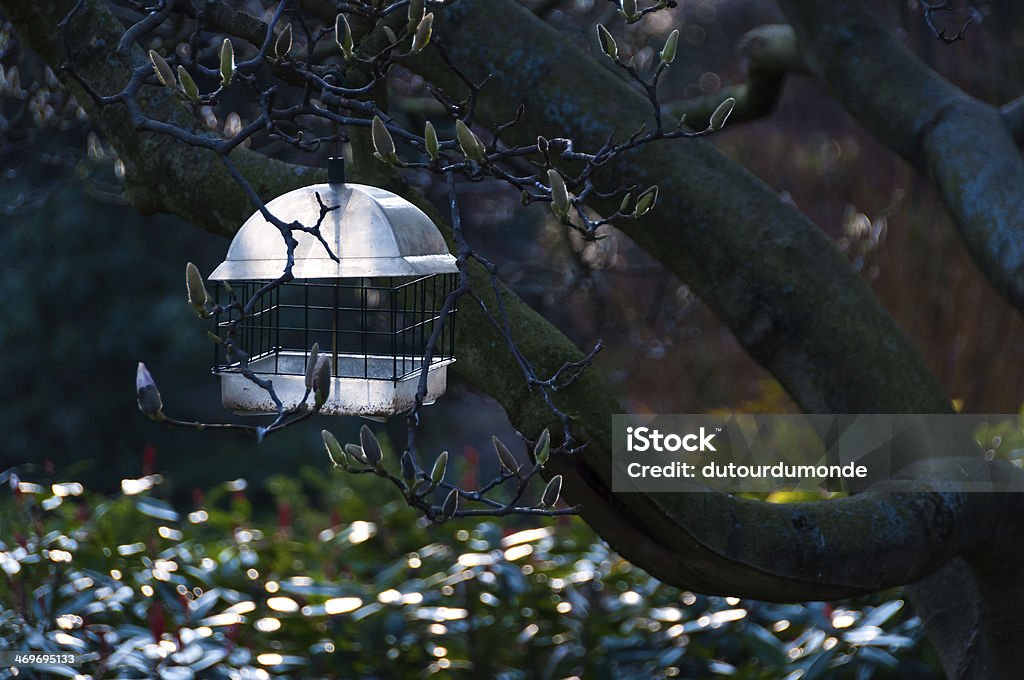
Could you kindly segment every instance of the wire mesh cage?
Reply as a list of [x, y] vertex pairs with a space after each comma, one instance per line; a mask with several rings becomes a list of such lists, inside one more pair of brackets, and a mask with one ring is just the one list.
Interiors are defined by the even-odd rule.
[[[236, 323], [235, 339], [248, 356], [246, 368], [271, 382], [286, 407], [299, 402], [305, 393], [305, 371], [313, 343], [332, 362], [331, 396], [321, 409], [322, 413], [386, 417], [413, 407], [423, 370], [427, 371], [427, 392], [422, 402], [429, 405], [446, 391], [447, 366], [455, 360], [455, 305], [442, 315], [445, 302], [458, 285], [457, 267], [436, 227], [422, 212], [400, 197], [376, 188], [334, 181], [289, 192], [266, 205], [281, 220], [321, 225], [321, 235], [339, 259], [335, 260], [312, 234], [297, 232], [293, 280], [273, 287], [267, 285], [284, 270], [287, 252], [279, 231], [257, 211], [236, 234], [225, 261], [211, 275], [215, 303], [228, 303], [227, 284], [239, 302], [255, 298], [251, 312], [243, 318], [231, 307], [214, 318], [219, 335]], [[268, 393], [241, 373], [242, 366], [216, 344], [213, 370], [221, 379], [223, 405], [242, 413], [272, 413], [276, 407]], [[333, 208], [326, 215], [321, 206]]]
[[[329, 357], [335, 382], [332, 399], [325, 406], [324, 412], [382, 416], [412, 406], [424, 362], [425, 352], [436, 325], [441, 325], [426, 369], [430, 372], [426, 403], [432, 403], [443, 391], [436, 383], [446, 375], [438, 372], [454, 360], [455, 316], [453, 307], [442, 322], [441, 313], [446, 298], [457, 286], [457, 274], [443, 274], [411, 278], [397, 277], [294, 281], [274, 288], [257, 298], [251, 315], [238, 325], [238, 340], [250, 355], [248, 368], [258, 375], [271, 377], [281, 399], [302, 397], [310, 347], [318, 343], [320, 355]], [[272, 411], [274, 406], [268, 395], [245, 379], [230, 382], [232, 390], [224, 394], [227, 406], [242, 411]], [[270, 281], [228, 281], [238, 298], [248, 300]], [[241, 366], [228, 361], [223, 345], [215, 344], [214, 371], [218, 373], [236, 374]], [[231, 311], [215, 316], [218, 331], [223, 332], [239, 315]], [[219, 283], [212, 288], [215, 303], [228, 302], [225, 287]], [[375, 391], [365, 389], [367, 380], [391, 384]]]

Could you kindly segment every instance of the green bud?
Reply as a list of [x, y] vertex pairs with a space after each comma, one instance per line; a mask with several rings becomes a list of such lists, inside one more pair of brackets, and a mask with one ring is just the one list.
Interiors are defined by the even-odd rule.
[[549, 142], [546, 138], [542, 136], [537, 136], [537, 142], [538, 150], [542, 153], [547, 153], [549, 148]]
[[479, 139], [462, 120], [456, 120], [456, 135], [461, 148], [466, 157], [479, 162], [484, 160], [486, 156], [486, 149]]
[[672, 31], [667, 39], [661, 52], [661, 61], [667, 65], [673, 63], [676, 54], [679, 36], [679, 30], [677, 29]]
[[641, 193], [637, 200], [633, 213], [633, 217], [640, 217], [647, 213], [656, 204], [659, 191], [658, 186], [654, 185]]
[[443, 479], [445, 475], [448, 457], [448, 452], [444, 451], [437, 458], [433, 466], [431, 473], [431, 479], [434, 484], [439, 484]]
[[627, 192], [623, 197], [619, 207], [618, 212], [624, 214], [628, 211], [632, 196], [631, 192]]
[[189, 262], [186, 266], [186, 279], [187, 301], [199, 315], [205, 318], [208, 314], [206, 307], [209, 297], [204, 285], [203, 279], [198, 269], [193, 263]]
[[608, 30], [601, 24], [597, 24], [597, 31], [600, 45], [605, 54], [614, 61], [618, 62], [618, 51], [616, 42]]
[[408, 21], [407, 30], [411, 32], [416, 29], [424, 17], [425, 9], [425, 0], [410, 0], [408, 11]]
[[436, 161], [439, 157], [439, 143], [435, 129], [431, 122], [427, 120], [425, 128], [425, 140], [427, 152], [431, 159]]
[[376, 153], [377, 158], [384, 162], [394, 163], [398, 160], [393, 139], [386, 126], [379, 116], [375, 116], [372, 123], [372, 139]]
[[551, 189], [551, 208], [553, 213], [562, 220], [566, 219], [569, 214], [571, 206], [567, 189], [564, 180], [557, 170], [553, 169], [549, 169], [547, 173], [549, 182]]
[[318, 343], [314, 343], [310, 351], [309, 357], [307, 361], [305, 376], [305, 387], [310, 390], [313, 388], [314, 374], [318, 360], [319, 347]]
[[411, 54], [419, 54], [429, 43], [432, 33], [433, 13], [427, 13], [419, 23], [416, 29], [413, 40], [411, 50]]
[[286, 56], [291, 49], [292, 45], [292, 25], [289, 23], [284, 29], [278, 37], [275, 43], [275, 57], [280, 58]]
[[136, 384], [138, 405], [141, 412], [153, 420], [158, 421], [164, 420], [162, 400], [156, 384], [144, 363], [138, 362]]
[[154, 50], [149, 50], [149, 56], [153, 65], [156, 76], [165, 87], [176, 88], [176, 81], [172, 70], [166, 61]]
[[362, 451], [368, 464], [378, 468], [382, 462], [383, 456], [379, 442], [368, 426], [363, 425], [360, 430], [360, 440]]
[[351, 443], [345, 445], [344, 450], [346, 454], [355, 460], [363, 464], [367, 464], [367, 460], [363, 452], [362, 447]]
[[541, 434], [535, 446], [534, 453], [535, 459], [538, 464], [543, 466], [548, 460], [550, 453], [550, 432], [546, 427]]
[[542, 496], [541, 505], [546, 508], [551, 508], [555, 506], [559, 499], [562, 485], [562, 475], [556, 475], [549, 481], [544, 490]]
[[736, 101], [733, 97], [729, 97], [722, 102], [715, 110], [710, 117], [708, 129], [710, 130], [717, 131], [722, 129], [734, 109]]
[[454, 516], [458, 509], [459, 499], [458, 492], [456, 489], [452, 489], [446, 497], [443, 503], [441, 515], [443, 520], [448, 520]]
[[190, 101], [199, 102], [199, 90], [194, 80], [182, 64], [177, 66], [178, 79], [181, 85], [181, 90]]
[[637, 4], [636, 0], [620, 0], [620, 4], [621, 12], [628, 22], [632, 23], [638, 20], [640, 18], [637, 14]]
[[416, 465], [412, 453], [408, 450], [406, 450], [401, 457], [401, 473], [403, 478], [408, 481], [415, 479], [416, 475]]
[[510, 451], [497, 436], [492, 436], [492, 441], [498, 456], [500, 462], [503, 467], [513, 474], [518, 475], [519, 466], [518, 462]]
[[345, 58], [350, 59], [354, 53], [354, 41], [352, 31], [347, 19], [344, 13], [339, 13], [336, 18], [335, 27], [335, 39]]
[[321, 431], [326, 450], [332, 462], [335, 467], [348, 468], [348, 462], [346, 454], [338, 441], [332, 433], [325, 429]]
[[233, 46], [229, 38], [225, 38], [222, 43], [220, 51], [220, 66], [221, 82], [223, 87], [227, 87], [231, 82], [234, 74], [235, 64]]
[[322, 356], [318, 359], [312, 381], [312, 388], [314, 393], [315, 407], [318, 409], [324, 405], [330, 396], [332, 378], [331, 363], [329, 356]]

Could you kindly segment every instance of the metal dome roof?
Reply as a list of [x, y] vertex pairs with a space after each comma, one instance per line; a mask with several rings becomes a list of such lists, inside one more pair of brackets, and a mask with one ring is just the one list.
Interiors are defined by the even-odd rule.
[[[267, 203], [267, 209], [275, 216], [285, 222], [297, 221], [306, 226], [313, 227], [321, 215], [317, 193], [325, 206], [340, 206], [327, 214], [321, 224], [321, 235], [341, 261], [332, 260], [319, 241], [309, 233], [293, 232], [297, 242], [293, 274], [298, 279], [339, 278], [385, 276], [416, 276], [457, 271], [456, 263], [438, 229], [424, 213], [408, 201], [386, 190], [359, 184], [332, 183], [313, 185], [291, 191]], [[258, 280], [275, 278], [283, 272], [288, 252], [279, 231], [257, 211], [242, 226], [233, 239], [225, 259], [210, 276], [210, 280]]]

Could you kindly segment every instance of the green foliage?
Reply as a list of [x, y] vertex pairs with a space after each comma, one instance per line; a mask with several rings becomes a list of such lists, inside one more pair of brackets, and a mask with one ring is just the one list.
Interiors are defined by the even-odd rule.
[[108, 677], [228, 677], [231, 673], [261, 669], [272, 676], [360, 677], [566, 678], [734, 677], [739, 678], [846, 678], [897, 677], [932, 677], [933, 671], [907, 656], [917, 645], [919, 624], [897, 599], [834, 609], [829, 604], [781, 605], [700, 595], [665, 586], [611, 552], [581, 522], [567, 519], [539, 527], [458, 520], [440, 529], [428, 526], [400, 501], [381, 503], [375, 481], [317, 467], [304, 470], [299, 478], [275, 476], [266, 483], [274, 506], [254, 513], [243, 479], [222, 484], [197, 499], [191, 511], [175, 508], [161, 498], [161, 477], [122, 480], [122, 493], [107, 497], [89, 492], [76, 483], [27, 482], [25, 469], [0, 474], [0, 603], [0, 648], [75, 651], [90, 659], [76, 672]]

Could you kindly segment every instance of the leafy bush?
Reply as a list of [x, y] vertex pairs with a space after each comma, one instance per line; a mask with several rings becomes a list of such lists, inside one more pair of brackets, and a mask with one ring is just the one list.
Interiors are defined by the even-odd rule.
[[196, 498], [192, 511], [177, 509], [162, 499], [160, 475], [122, 480], [122, 493], [107, 497], [91, 493], [75, 482], [48, 483], [23, 466], [0, 474], [0, 570], [0, 649], [75, 652], [88, 659], [81, 667], [51, 666], [44, 670], [57, 676], [193, 678], [298, 676], [380, 678], [464, 677], [483, 678], [640, 678], [663, 677], [807, 678], [934, 677], [935, 669], [916, 659], [920, 624], [894, 599], [838, 606], [821, 603], [784, 605], [699, 595], [663, 585], [616, 555], [577, 519], [541, 526], [459, 522], [427, 527], [401, 501], [383, 502], [374, 481], [310, 468], [297, 478], [275, 477], [268, 484], [274, 506], [254, 513], [244, 479], [227, 482]]

